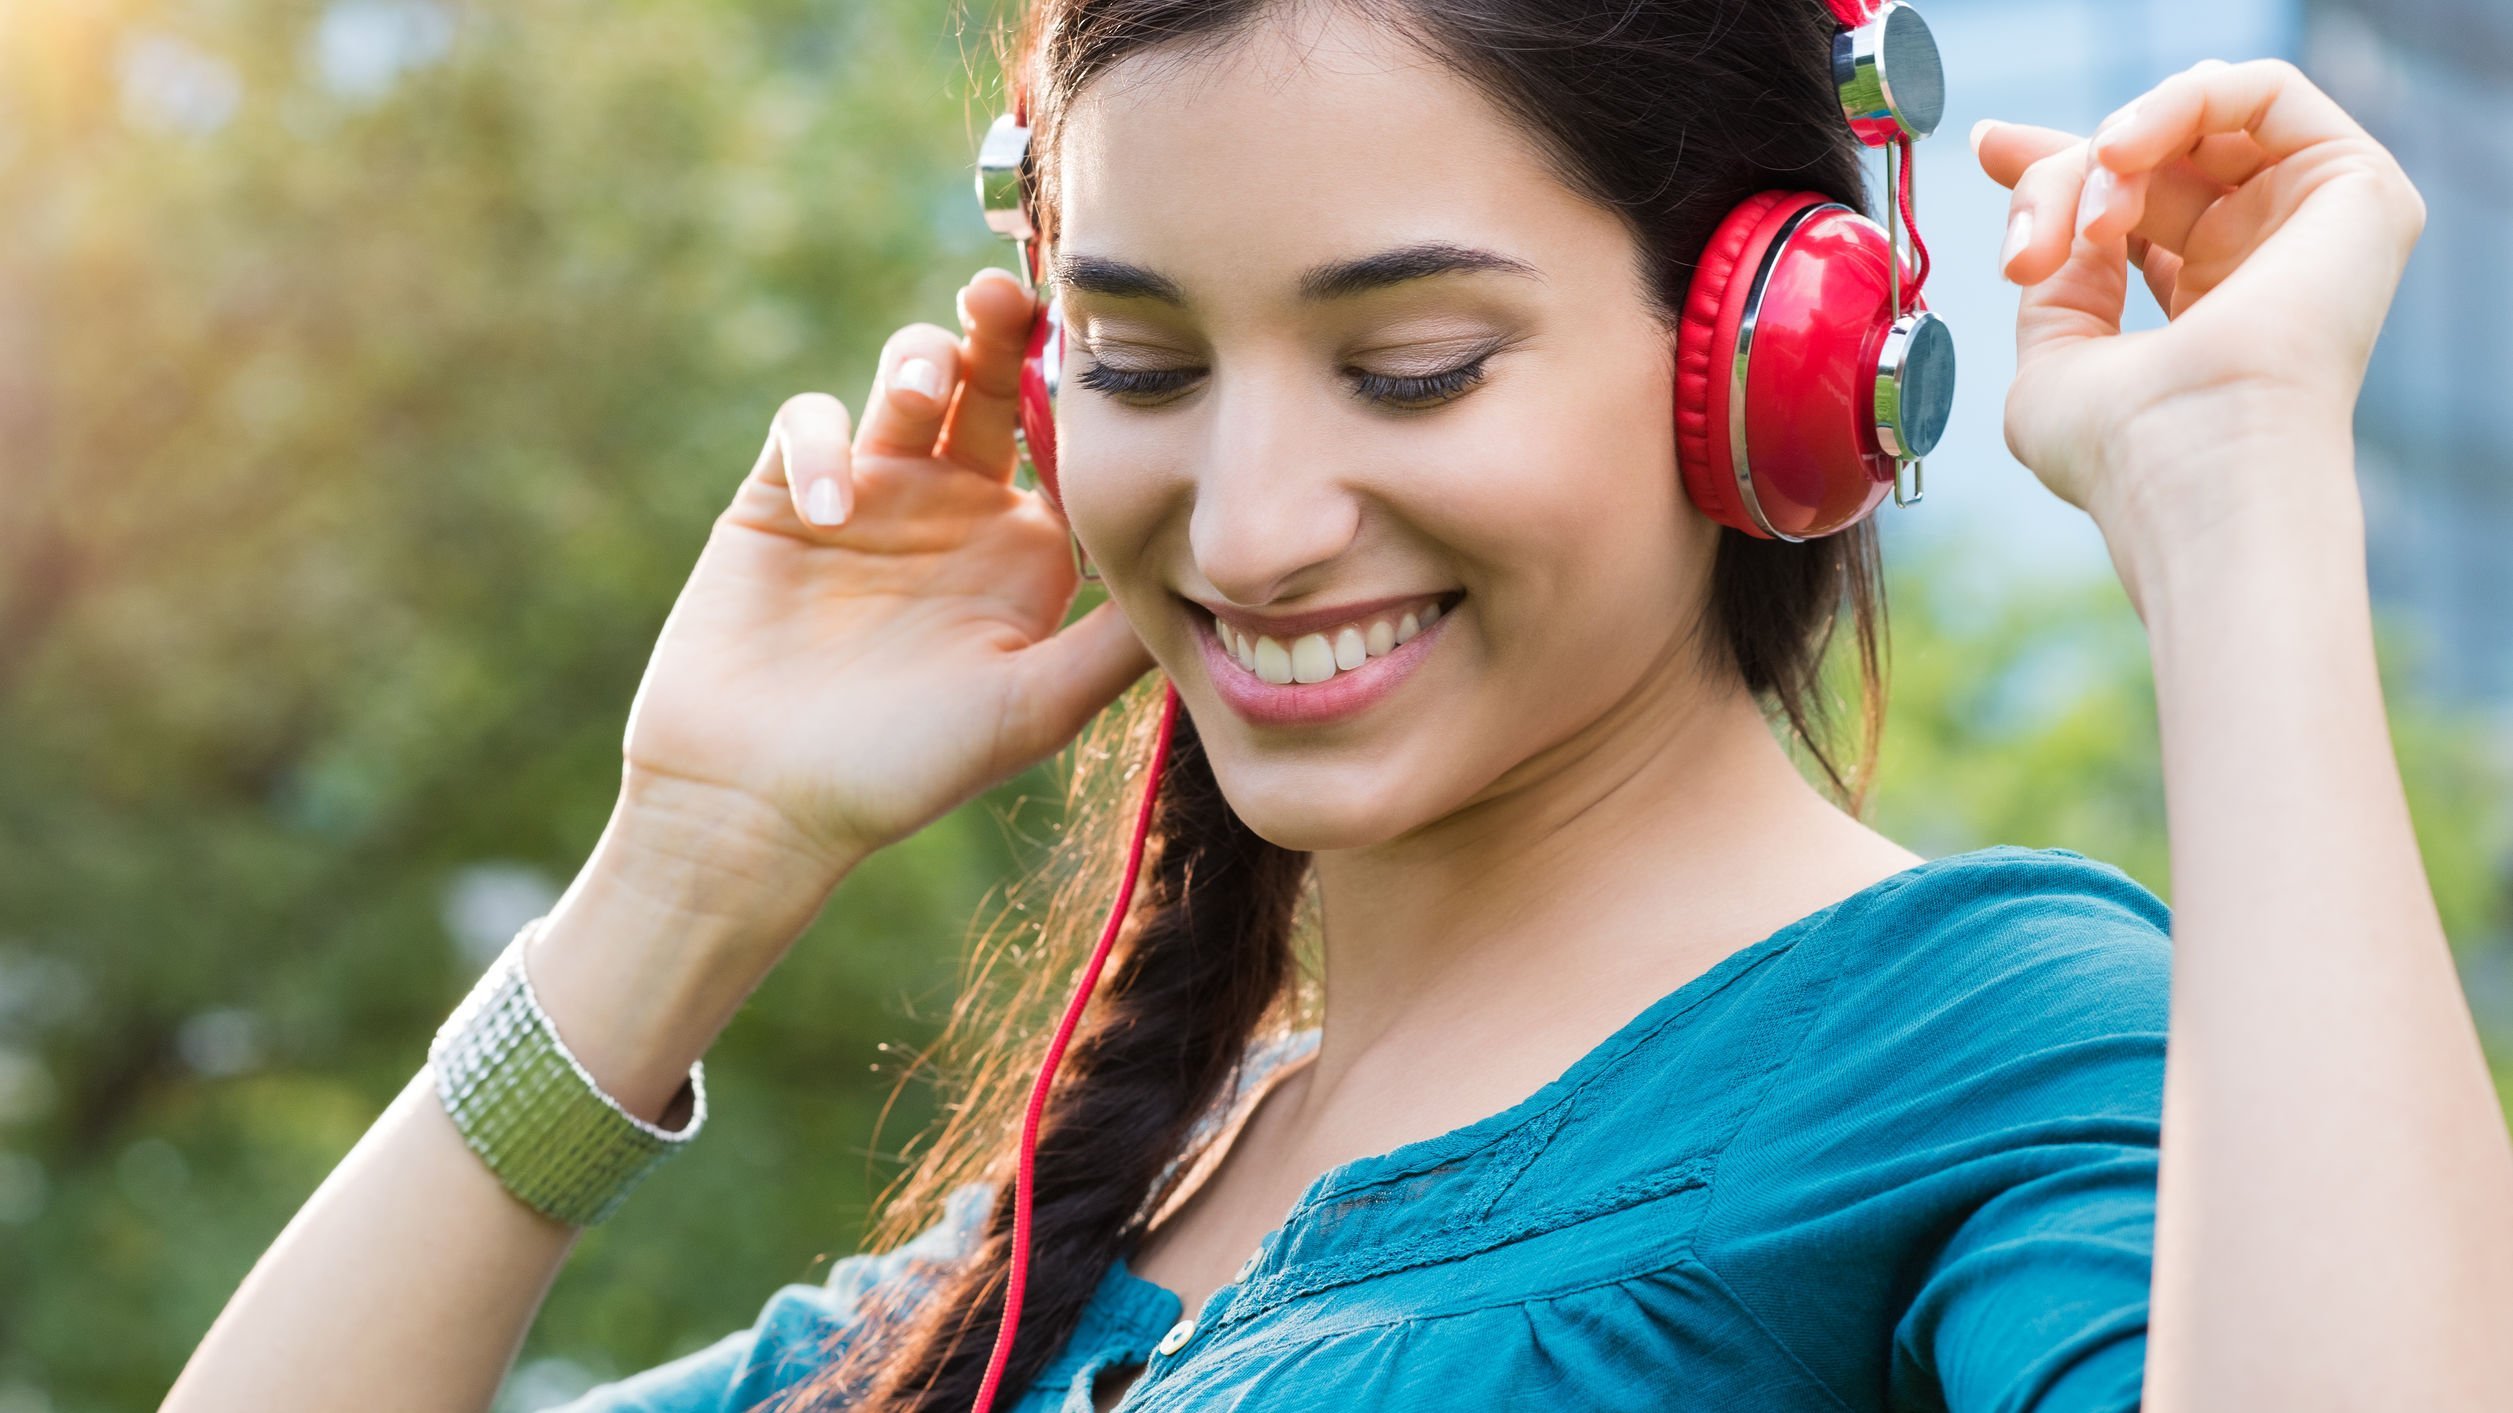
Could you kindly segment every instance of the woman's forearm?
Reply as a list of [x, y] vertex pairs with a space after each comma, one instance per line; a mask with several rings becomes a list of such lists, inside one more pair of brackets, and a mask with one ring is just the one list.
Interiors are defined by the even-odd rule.
[[[437, 1098], [425, 1063], [256, 1264], [194, 1353], [162, 1407], [174, 1413], [450, 1412], [488, 1408], [578, 1232], [517, 1200], [464, 1141]], [[722, 850], [726, 826], [690, 811], [616, 815], [594, 858], [529, 949], [531, 980], [564, 1040], [598, 1082], [632, 1112], [657, 1121], [682, 1080], [818, 904], [800, 895], [763, 909], [760, 893], [699, 859], [703, 849]]]
[[323, 1183], [251, 1271], [192, 1356], [162, 1407], [169, 1413], [308, 1413], [349, 1408], [434, 1413], [487, 1409], [573, 1240], [576, 1230], [550, 1221], [510, 1196], [460, 1138], [420, 1071]]
[[[2360, 508], [2350, 494], [2155, 537], [2142, 559], [2140, 606], [2151, 636], [2167, 793], [2175, 949], [2146, 1406], [2159, 1410], [2502, 1407], [2513, 1372], [2513, 1151], [2418, 853], [2386, 723], [2372, 640]], [[2296, 472], [2296, 484], [2354, 486], [2325, 466]]]

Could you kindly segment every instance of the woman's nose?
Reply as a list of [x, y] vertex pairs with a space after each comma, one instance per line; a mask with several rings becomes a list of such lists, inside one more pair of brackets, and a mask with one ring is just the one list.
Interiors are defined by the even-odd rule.
[[1313, 572], [1341, 557], [1354, 542], [1361, 520], [1360, 500], [1348, 467], [1331, 445], [1335, 408], [1300, 408], [1288, 397], [1251, 391], [1217, 408], [1192, 478], [1191, 546], [1201, 575], [1234, 605], [1255, 606], [1307, 589]]

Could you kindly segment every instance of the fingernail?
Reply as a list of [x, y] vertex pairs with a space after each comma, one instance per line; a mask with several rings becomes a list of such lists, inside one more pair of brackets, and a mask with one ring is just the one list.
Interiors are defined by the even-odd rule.
[[908, 359], [900, 365], [894, 379], [896, 385], [929, 398], [939, 400], [942, 394], [942, 378], [939, 368], [928, 359], [919, 357]]
[[838, 487], [833, 479], [822, 478], [807, 489], [805, 509], [807, 518], [815, 524], [832, 527], [843, 524], [846, 512], [840, 503]]
[[2129, 131], [2129, 126], [2139, 120], [2139, 106], [2132, 102], [2129, 107], [2103, 119], [2103, 126], [2093, 131], [2093, 145], [2100, 151], [2108, 151], [2121, 145], [2121, 140]]
[[2017, 210], [2011, 217], [2004, 243], [2000, 251], [1999, 262], [2002, 275], [2030, 241], [2034, 222], [2032, 212], [2029, 208]]
[[2117, 110], [2099, 123], [2094, 134], [2094, 147], [2106, 149], [2119, 140], [2121, 131], [2133, 122], [2141, 105], [2137, 99]]
[[1982, 118], [1970, 129], [1969, 142], [1972, 150], [1977, 159], [1985, 134], [1998, 123], [1995, 118]]
[[2102, 216], [2112, 203], [2116, 193], [2116, 176], [2109, 168], [2096, 164], [2092, 169], [2081, 191], [2075, 230], [2082, 237], [2094, 222]]

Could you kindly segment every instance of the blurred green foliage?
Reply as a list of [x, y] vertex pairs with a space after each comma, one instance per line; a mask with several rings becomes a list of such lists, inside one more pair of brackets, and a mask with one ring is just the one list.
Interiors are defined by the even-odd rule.
[[[1890, 665], [1890, 705], [1870, 822], [1918, 852], [1934, 855], [1996, 842], [2070, 848], [2121, 867], [2168, 902], [2172, 900], [2156, 704], [2143, 629], [2117, 580], [2002, 582], [1988, 594], [1928, 559], [1889, 567], [1893, 657]], [[2513, 1123], [2513, 762], [2507, 762], [2502, 726], [2480, 711], [2423, 696], [2415, 686], [2424, 653], [2432, 650], [2416, 626], [2376, 611], [2378, 644], [2389, 724], [2424, 864]], [[1944, 568], [1987, 557], [1950, 544], [1941, 551]], [[1827, 664], [1838, 691], [1847, 691], [1847, 653]]]
[[[0, 1413], [151, 1409], [242, 1275], [423, 1058], [429, 1035], [509, 928], [555, 896], [601, 830], [630, 694], [669, 602], [787, 392], [827, 387], [858, 406], [883, 337], [914, 319], [952, 325], [951, 292], [999, 251], [976, 218], [966, 172], [989, 92], [980, 25], [933, 1], [549, 0], [515, 7], [386, 0], [18, 0], [0, 13], [0, 955]], [[643, 1189], [627, 1216], [584, 1237], [531, 1336], [502, 1406], [531, 1409], [744, 1326], [771, 1289], [853, 1249], [870, 1197], [932, 1110], [921, 1084], [885, 1109], [901, 1065], [950, 1001], [970, 919], [1053, 814], [1044, 773], [1009, 785], [860, 870], [716, 1050], [713, 1135]], [[1999, 841], [2077, 847], [2167, 891], [2153, 713], [2139, 628], [2113, 585], [2018, 591], [1978, 613], [1935, 601], [1924, 564], [1896, 571], [1895, 694], [1877, 821], [1924, 853]], [[2447, 917], [2471, 958], [2502, 956], [2504, 779], [2467, 726], [2394, 696], [2418, 819]]]

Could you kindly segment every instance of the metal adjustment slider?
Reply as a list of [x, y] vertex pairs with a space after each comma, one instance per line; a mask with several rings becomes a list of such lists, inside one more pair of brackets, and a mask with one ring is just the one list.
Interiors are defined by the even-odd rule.
[[[1028, 200], [1034, 174], [1031, 159], [1031, 130], [1011, 113], [996, 116], [981, 143], [975, 175], [975, 191], [988, 228], [1016, 245], [1015, 272], [1043, 310], [1043, 329], [1032, 341], [1048, 413], [1052, 418], [1061, 380], [1063, 329], [1061, 307], [1037, 267], [1033, 248], [1040, 235]], [[1042, 485], [1026, 427], [1017, 419], [1013, 430], [1016, 453], [1015, 485], [1024, 490], [1041, 491]], [[1101, 577], [1069, 530], [1076, 574], [1088, 582]]]
[[1900, 211], [1904, 198], [1893, 144], [1905, 138], [1916, 140], [1933, 132], [1943, 114], [1943, 73], [1935, 40], [1917, 12], [1898, 0], [1890, 0], [1867, 24], [1835, 36], [1835, 72], [1846, 115], [1863, 142], [1884, 146], [1889, 307], [1894, 318], [1879, 349], [1870, 405], [1879, 448], [1894, 459], [1894, 497], [1897, 508], [1919, 503], [1925, 495], [1920, 461], [1938, 444], [1949, 421], [1955, 384], [1955, 345], [1948, 325], [1921, 308], [1905, 312], [1901, 278], [1905, 262]]
[[[1009, 112], [995, 118], [981, 142], [975, 174], [975, 193], [987, 225], [994, 233], [1013, 242], [1016, 249], [1015, 271], [1026, 289], [1037, 292], [1029, 250], [1038, 233], [1026, 200], [1030, 130]], [[1038, 490], [1038, 483], [1025, 432], [1016, 421], [1013, 433], [1017, 452], [1015, 483], [1025, 490]]]
[[981, 143], [975, 179], [977, 197], [990, 230], [1016, 244], [1016, 271], [1026, 286], [1034, 285], [1029, 246], [1038, 238], [1027, 200], [1030, 130], [1009, 113], [997, 116]]
[[1941, 54], [1929, 26], [1916, 10], [1898, 0], [1889, 0], [1866, 23], [1836, 32], [1832, 57], [1833, 76], [1843, 111], [1854, 133], [1869, 147], [1886, 145], [1902, 137], [1922, 139], [1934, 131], [1944, 115], [1945, 91]]

